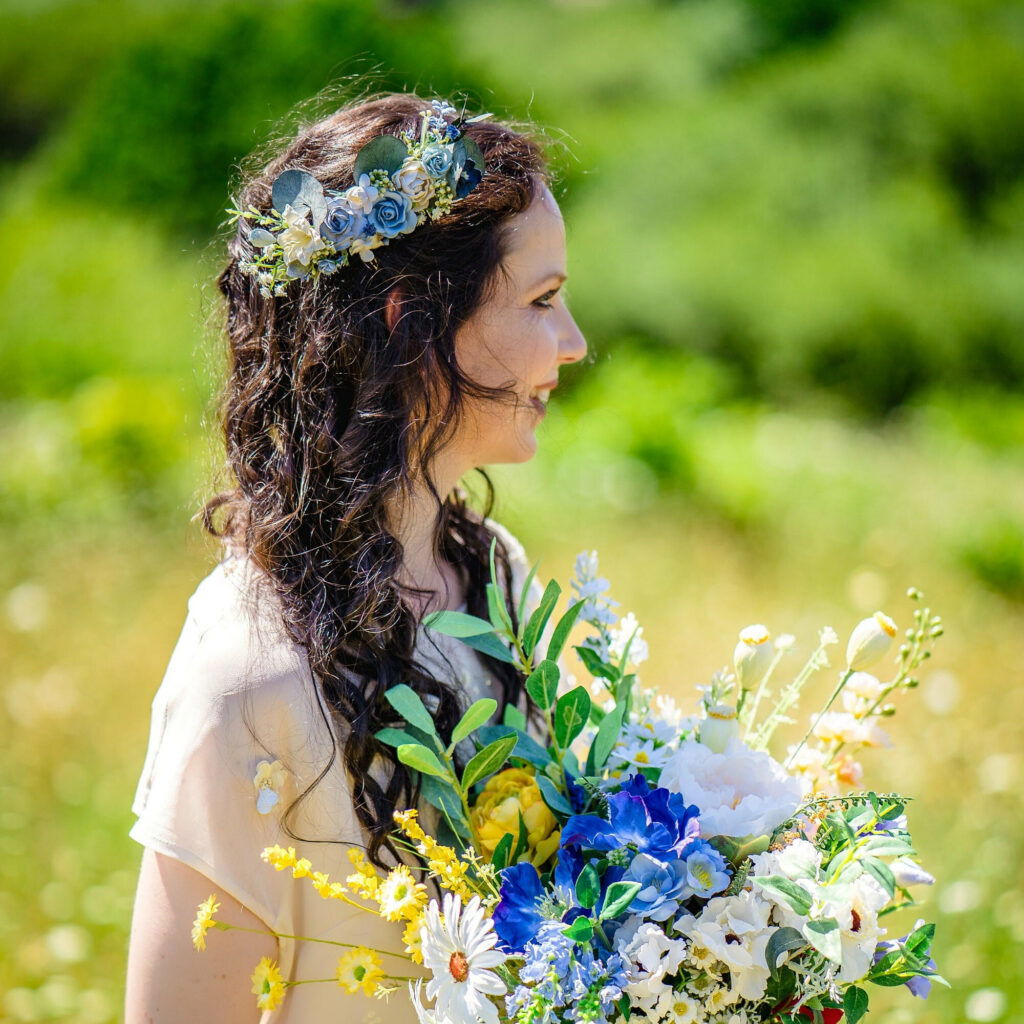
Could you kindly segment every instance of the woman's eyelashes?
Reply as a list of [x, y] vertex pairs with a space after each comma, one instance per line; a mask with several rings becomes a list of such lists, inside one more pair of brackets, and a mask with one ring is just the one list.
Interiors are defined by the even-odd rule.
[[544, 301], [546, 299], [553, 298], [557, 291], [557, 289], [548, 292], [536, 300], [534, 300], [534, 305], [545, 309], [549, 309], [553, 307], [553, 303]]

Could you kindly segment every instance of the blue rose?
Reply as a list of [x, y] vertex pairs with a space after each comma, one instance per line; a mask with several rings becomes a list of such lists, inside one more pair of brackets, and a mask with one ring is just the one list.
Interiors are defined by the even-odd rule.
[[416, 213], [413, 209], [411, 199], [403, 193], [392, 191], [386, 191], [376, 201], [367, 215], [367, 221], [373, 231], [387, 238], [410, 232], [416, 227], [418, 222]]
[[347, 248], [353, 238], [362, 236], [365, 231], [365, 215], [360, 211], [352, 208], [345, 199], [334, 199], [329, 202], [326, 216], [320, 227], [321, 236], [331, 242], [339, 250]]
[[453, 157], [453, 151], [451, 147], [434, 143], [427, 146], [422, 153], [421, 160], [431, 177], [439, 178], [445, 176], [451, 168]]

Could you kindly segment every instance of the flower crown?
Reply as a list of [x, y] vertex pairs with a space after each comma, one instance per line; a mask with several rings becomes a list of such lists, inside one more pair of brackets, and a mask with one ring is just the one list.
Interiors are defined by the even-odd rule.
[[444, 101], [432, 100], [432, 110], [422, 110], [419, 136], [403, 130], [398, 137], [386, 133], [373, 139], [358, 151], [353, 171], [354, 185], [343, 191], [325, 189], [315, 177], [299, 169], [285, 170], [273, 181], [272, 208], [267, 214], [252, 206], [246, 211], [228, 209], [233, 224], [241, 218], [254, 223], [247, 237], [259, 253], [253, 260], [240, 260], [240, 270], [257, 277], [263, 297], [283, 296], [290, 281], [313, 279], [347, 265], [354, 254], [366, 262], [376, 259], [373, 250], [448, 212], [455, 201], [467, 195], [480, 181], [486, 165], [478, 145], [463, 134], [461, 126], [490, 117], [488, 113], [449, 122], [446, 118], [457, 109]]

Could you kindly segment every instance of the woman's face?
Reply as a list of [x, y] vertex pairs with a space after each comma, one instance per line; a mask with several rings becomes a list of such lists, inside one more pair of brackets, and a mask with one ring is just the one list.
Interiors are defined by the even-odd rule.
[[543, 418], [547, 392], [557, 384], [561, 367], [585, 357], [587, 344], [568, 309], [560, 288], [566, 277], [565, 226], [555, 198], [545, 184], [527, 209], [509, 219], [506, 274], [498, 274], [493, 295], [460, 329], [456, 337], [456, 357], [464, 373], [487, 386], [512, 385], [516, 393], [515, 405], [468, 397], [458, 435], [453, 442], [451, 452], [467, 469], [488, 464], [529, 461], [537, 449], [536, 431]]

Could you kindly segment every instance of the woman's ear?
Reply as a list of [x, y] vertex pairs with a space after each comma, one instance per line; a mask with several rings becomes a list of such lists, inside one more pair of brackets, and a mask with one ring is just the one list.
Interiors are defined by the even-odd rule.
[[385, 318], [386, 325], [389, 333], [393, 332], [400, 316], [404, 298], [404, 293], [400, 285], [396, 285], [388, 292], [386, 297]]

